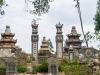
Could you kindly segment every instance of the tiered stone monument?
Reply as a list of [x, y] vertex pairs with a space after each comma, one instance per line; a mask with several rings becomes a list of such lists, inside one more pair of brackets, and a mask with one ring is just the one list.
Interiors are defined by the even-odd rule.
[[17, 40], [14, 40], [13, 38], [15, 34], [11, 33], [10, 26], [7, 25], [4, 33], [1, 34], [2, 37], [0, 41], [0, 57], [6, 64], [6, 75], [8, 75], [12, 73], [15, 74], [13, 73], [17, 72], [16, 68], [17, 62], [16, 56], [15, 55], [16, 47], [15, 43], [16, 45]]
[[68, 39], [66, 39], [64, 48], [64, 52], [67, 53], [68, 53], [68, 48], [69, 50], [70, 45], [72, 45], [74, 50], [76, 49], [77, 50], [81, 49], [82, 45], [81, 47], [82, 42], [83, 41], [78, 38], [82, 35], [78, 33], [77, 32], [75, 26], [72, 26], [72, 29], [70, 34], [67, 34]]
[[39, 61], [39, 63], [41, 63], [47, 61], [48, 57], [51, 55], [50, 48], [49, 50], [48, 45], [45, 37], [43, 37], [43, 39], [41, 47], [39, 51], [38, 57]]
[[[16, 45], [17, 40], [14, 40], [13, 38], [15, 34], [11, 33], [10, 26], [6, 26], [6, 28], [5, 32], [1, 34], [1, 38], [2, 37], [0, 41], [0, 49], [4, 48], [15, 49], [16, 48], [15, 43]], [[5, 54], [5, 53], [4, 52], [4, 54]]]
[[51, 53], [49, 47], [48, 49], [48, 45], [45, 37], [43, 37], [42, 46], [41, 44], [40, 52], [44, 53], [43, 54], [42, 56], [50, 56]]
[[63, 39], [62, 30], [63, 24], [60, 24], [60, 21], [57, 25], [56, 23], [56, 28], [57, 30], [55, 40], [56, 38], [56, 52], [57, 58], [62, 58], [63, 56]]
[[38, 24], [34, 24], [36, 23], [32, 24], [32, 33], [31, 37], [32, 49], [32, 57], [35, 58], [36, 61], [38, 57], [38, 37], [39, 39], [38, 32]]

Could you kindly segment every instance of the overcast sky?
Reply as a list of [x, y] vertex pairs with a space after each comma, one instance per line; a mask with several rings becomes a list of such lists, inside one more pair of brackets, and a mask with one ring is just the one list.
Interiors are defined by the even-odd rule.
[[[64, 25], [63, 26], [62, 30], [63, 32], [64, 40], [68, 39], [67, 38], [66, 34], [69, 34], [72, 26], [76, 26], [77, 32], [81, 34], [82, 34], [81, 29], [80, 21], [79, 20], [79, 16], [77, 12], [77, 8], [75, 8], [76, 1], [75, 3], [74, 0], [53, 0], [55, 1], [49, 4], [51, 5], [50, 8], [49, 13], [45, 14], [39, 17], [40, 18], [42, 19], [36, 22], [39, 24], [38, 30], [39, 38], [39, 48], [40, 50], [40, 46], [44, 35], [46, 38], [46, 39], [50, 38], [53, 43], [54, 49], [55, 51], [56, 47], [55, 39], [56, 33], [56, 29], [55, 25], [59, 22]], [[25, 52], [30, 53], [31, 53], [31, 35], [32, 33], [31, 22], [33, 18], [38, 18], [33, 15], [32, 15], [27, 12], [25, 12], [25, 0], [6, 0], [6, 2], [9, 6], [4, 8], [6, 13], [4, 17], [1, 19], [0, 23], [0, 28], [5, 31], [6, 25], [10, 25], [12, 33], [15, 33], [15, 35], [14, 39], [17, 39], [17, 44], [15, 45], [19, 45]], [[94, 30], [94, 23], [93, 19], [96, 12], [97, 2], [97, 0], [80, 0], [80, 4], [81, 8], [83, 22], [85, 34], [88, 30], [89, 31], [93, 32]], [[97, 44], [95, 43], [93, 44], [88, 45], [90, 46], [94, 46], [96, 48]], [[83, 39], [83, 35], [79, 38], [82, 39]], [[32, 5], [30, 5], [30, 8], [32, 8]], [[81, 45], [86, 45], [84, 44], [83, 44]], [[2, 32], [4, 32], [3, 30]]]

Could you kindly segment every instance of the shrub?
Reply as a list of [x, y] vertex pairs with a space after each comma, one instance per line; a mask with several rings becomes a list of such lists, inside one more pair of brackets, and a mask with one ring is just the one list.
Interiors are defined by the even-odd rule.
[[23, 73], [27, 71], [27, 68], [21, 65], [18, 65], [17, 68], [17, 70], [19, 73]]
[[6, 67], [2, 67], [4, 66], [0, 67], [0, 71], [6, 71]]
[[30, 58], [28, 58], [27, 61], [27, 63], [32, 63], [32, 59]]
[[38, 54], [39, 56], [43, 56], [44, 54], [44, 52], [40, 50]]
[[67, 61], [69, 60], [64, 59], [60, 62], [59, 66], [59, 70], [60, 72], [64, 71], [66, 75], [92, 75], [91, 72], [92, 74], [92, 69], [89, 67], [85, 65], [80, 65], [79, 62], [80, 64], [79, 60], [76, 60], [76, 59], [71, 62]]
[[35, 67], [34, 68], [33, 73], [42, 72], [43, 73], [47, 73], [48, 71], [48, 63], [47, 62], [43, 62], [43, 63]]

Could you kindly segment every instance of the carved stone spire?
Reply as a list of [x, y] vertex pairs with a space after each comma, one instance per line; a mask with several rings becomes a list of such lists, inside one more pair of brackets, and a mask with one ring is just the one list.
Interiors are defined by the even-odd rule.
[[71, 34], [77, 34], [76, 27], [74, 26], [72, 26]]
[[39, 50], [43, 50], [44, 52], [44, 50], [49, 51], [51, 50], [48, 48], [47, 42], [45, 37], [43, 37], [42, 46], [41, 44], [41, 49]]
[[41, 51], [43, 52], [44, 56], [50, 55], [51, 53], [49, 47], [48, 49], [48, 45], [45, 37], [43, 37], [42, 44], [40, 47], [41, 47], [40, 50]]
[[11, 33], [11, 30], [9, 25], [7, 25], [5, 31], [6, 32]]
[[63, 24], [60, 24], [60, 21], [57, 25], [56, 23], [56, 27], [57, 31], [56, 34], [62, 34], [62, 30]]
[[10, 26], [7, 25], [4, 33], [1, 34], [2, 38], [0, 40], [0, 48], [12, 48], [10, 49], [15, 48], [16, 48], [16, 45], [15, 45], [17, 41], [18, 40], [14, 40], [13, 38], [15, 34], [11, 33], [11, 31]]

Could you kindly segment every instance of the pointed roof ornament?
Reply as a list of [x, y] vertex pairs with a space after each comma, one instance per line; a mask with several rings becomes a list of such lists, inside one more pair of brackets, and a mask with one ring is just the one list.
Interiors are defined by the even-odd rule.
[[72, 26], [71, 34], [77, 34], [76, 27], [74, 26]]
[[39, 50], [43, 50], [44, 52], [44, 50], [49, 51], [50, 49], [48, 47], [47, 40], [46, 42], [46, 37], [43, 37], [42, 44], [40, 47], [42, 48]]
[[43, 42], [45, 42], [46, 41], [46, 37], [43, 37]]
[[60, 25], [60, 21], [58, 24]]
[[56, 26], [57, 29], [57, 27], [61, 27], [62, 29], [63, 25], [64, 24], [60, 24], [60, 22], [54, 26]]
[[11, 30], [9, 25], [6, 25], [6, 27], [5, 32], [10, 33], [11, 33]]

